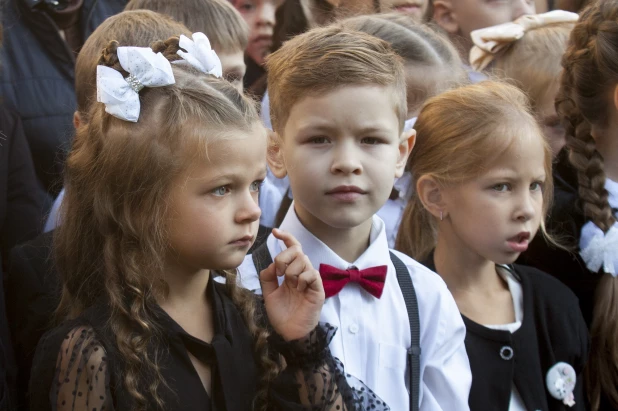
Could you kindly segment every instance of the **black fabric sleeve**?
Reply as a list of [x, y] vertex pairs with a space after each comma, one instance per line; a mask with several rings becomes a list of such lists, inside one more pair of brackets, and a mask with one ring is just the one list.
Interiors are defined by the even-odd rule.
[[343, 364], [331, 354], [328, 346], [336, 332], [336, 328], [328, 324], [320, 324], [316, 329], [303, 339], [287, 342], [274, 333], [269, 340], [272, 347], [284, 357], [286, 364], [286, 368], [271, 385], [269, 396], [271, 408], [285, 410], [339, 410], [346, 411], [377, 410], [385, 411], [391, 409], [361, 381], [346, 373]]

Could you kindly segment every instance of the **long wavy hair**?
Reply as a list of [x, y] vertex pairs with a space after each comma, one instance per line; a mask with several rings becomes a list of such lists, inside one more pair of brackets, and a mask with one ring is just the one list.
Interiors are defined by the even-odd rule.
[[[602, 231], [607, 232], [616, 221], [608, 201], [608, 193], [604, 188], [606, 179], [603, 156], [597, 151], [595, 140], [591, 133], [593, 125], [602, 128], [606, 128], [612, 104], [607, 92], [615, 87], [618, 80], [618, 0], [596, 1], [583, 11], [578, 22], [571, 33], [567, 50], [563, 57], [562, 64], [564, 69], [561, 81], [561, 86], [556, 103], [557, 110], [565, 123], [570, 162], [577, 171], [580, 198], [585, 216], [594, 222]], [[588, 395], [594, 411], [599, 409], [601, 395], [605, 396], [613, 407], [618, 407], [618, 279], [608, 274], [602, 274], [595, 299], [591, 329], [591, 351], [586, 373]]]
[[[90, 121], [78, 129], [66, 166], [66, 191], [62, 209], [63, 221], [54, 234], [55, 258], [62, 278], [63, 290], [58, 313], [65, 318], [74, 318], [96, 302], [104, 301], [110, 308], [109, 326], [114, 336], [124, 388], [133, 397], [136, 410], [146, 409], [150, 401], [154, 401], [160, 409], [165, 409], [158, 391], [165, 383], [161, 378], [157, 357], [160, 331], [151, 307], [168, 291], [162, 275], [167, 244], [168, 198], [171, 182], [199, 156], [206, 154], [209, 142], [228, 130], [250, 131], [260, 122], [254, 101], [243, 96], [229, 83], [187, 68], [172, 66], [176, 83], [169, 86], [143, 89], [140, 93], [140, 121], [133, 123], [121, 120], [106, 113], [102, 104], [94, 103], [89, 114]], [[267, 331], [256, 324], [256, 309], [251, 292], [238, 288], [235, 272], [225, 272], [227, 291], [242, 315], [249, 330], [255, 338], [256, 358], [264, 377], [264, 384], [258, 395], [257, 404], [265, 404], [266, 384], [279, 370], [266, 351]], [[112, 41], [103, 50], [99, 64], [114, 68], [127, 77], [118, 60], [117, 53], [118, 42]], [[164, 54], [170, 60], [178, 59], [178, 36], [152, 44], [153, 50]]]

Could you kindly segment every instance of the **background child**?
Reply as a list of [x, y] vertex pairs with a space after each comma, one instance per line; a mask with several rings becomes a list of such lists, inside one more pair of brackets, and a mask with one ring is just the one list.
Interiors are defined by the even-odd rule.
[[[114, 40], [104, 49], [98, 69], [97, 99], [105, 104], [93, 105], [87, 125], [80, 127], [67, 163], [66, 219], [55, 235], [56, 259], [63, 275], [63, 297], [58, 311], [71, 319], [43, 337], [36, 352], [31, 387], [32, 409], [203, 409], [206, 403], [214, 408], [245, 410], [253, 405], [260, 373], [269, 385], [279, 368], [267, 352], [266, 333], [257, 323], [253, 297], [236, 286], [235, 272], [222, 271], [239, 265], [254, 238], [260, 212], [256, 200], [265, 171], [266, 137], [253, 103], [228, 83], [176, 62], [181, 60], [178, 36], [146, 48], [121, 48]], [[369, 399], [345, 386], [338, 366], [324, 348], [331, 329], [315, 328], [324, 296], [320, 278], [289, 233], [274, 232], [288, 247], [261, 276], [264, 288], [264, 308], [275, 333], [268, 345], [285, 354], [287, 368], [278, 376], [288, 380], [259, 399], [270, 409], [290, 409], [295, 398], [307, 405], [359, 410]], [[217, 274], [227, 278], [226, 286], [212, 281]], [[285, 276], [285, 287], [278, 287], [277, 274]], [[220, 64], [212, 54], [207, 63]], [[201, 56], [209, 56], [208, 49], [199, 51]], [[324, 391], [310, 389], [318, 384]]]
[[[311, 262], [330, 278], [328, 296], [320, 318], [342, 330], [329, 344], [333, 354], [345, 364], [347, 372], [365, 382], [394, 410], [405, 410], [419, 406], [421, 410], [468, 410], [467, 400], [470, 383], [468, 365], [463, 344], [463, 324], [451, 297], [440, 278], [403, 254], [390, 254], [383, 221], [373, 215], [383, 206], [391, 192], [394, 178], [402, 176], [407, 156], [414, 142], [414, 131], [402, 131], [407, 112], [403, 63], [386, 42], [369, 35], [334, 25], [309, 31], [292, 39], [270, 57], [267, 62], [274, 132], [269, 143], [269, 165], [275, 176], [281, 178], [288, 175], [295, 199], [280, 227], [298, 239]], [[260, 292], [256, 266], [284, 249], [284, 245], [271, 235], [262, 247], [246, 258], [239, 270], [244, 287]], [[408, 353], [414, 352], [410, 323], [418, 316], [420, 320], [420, 372], [410, 384], [409, 377], [413, 372]], [[407, 304], [397, 278], [410, 279], [417, 291], [418, 308], [408, 315]], [[410, 393], [420, 386], [419, 402], [410, 404]]]
[[482, 0], [434, 0], [431, 10], [431, 17], [449, 36], [459, 51], [462, 61], [467, 63], [469, 52], [473, 44], [470, 35], [471, 31], [513, 21], [523, 15], [535, 13], [535, 3], [531, 0], [498, 1], [494, 2]]
[[243, 88], [243, 80], [246, 69], [244, 58], [244, 51], [247, 47], [249, 30], [242, 17], [227, 0], [223, 0], [130, 0], [124, 10], [146, 9], [170, 16], [187, 27], [192, 32], [203, 32], [211, 42], [212, 47], [220, 58], [223, 69], [223, 77], [230, 82], [242, 92]]
[[587, 388], [593, 410], [618, 410], [618, 348], [615, 343], [618, 330], [618, 247], [616, 242], [618, 227], [616, 223], [618, 204], [618, 110], [615, 96], [618, 83], [618, 64], [615, 51], [618, 43], [618, 0], [596, 2], [582, 12], [579, 21], [573, 29], [563, 61], [564, 70], [557, 102], [558, 111], [566, 125], [568, 156], [561, 156], [557, 165], [557, 184], [554, 203], [548, 222], [549, 231], [562, 237], [570, 248], [579, 252], [575, 255], [538, 241], [526, 256], [530, 264], [543, 268], [570, 286], [578, 297], [584, 315], [590, 327], [591, 341], [591, 353], [587, 373]]
[[571, 30], [578, 18], [577, 14], [558, 10], [548, 13], [522, 17], [513, 22], [478, 30], [472, 33], [472, 38], [475, 44], [470, 55], [472, 68], [478, 71], [486, 69], [495, 75], [511, 82], [522, 89], [529, 98], [534, 112], [551, 147], [553, 156], [557, 156], [566, 143], [564, 127], [555, 110], [555, 100], [559, 87], [562, 69], [561, 62]]
[[[587, 355], [587, 331], [575, 297], [569, 289], [549, 276], [533, 268], [522, 266], [509, 267], [539, 230], [552, 196], [551, 153], [529, 108], [525, 95], [515, 87], [495, 82], [485, 82], [449, 91], [429, 100], [423, 108], [415, 125], [419, 139], [408, 162], [416, 190], [406, 209], [397, 241], [397, 248], [422, 261], [442, 276], [456, 301], [467, 328], [466, 342], [473, 378], [469, 401], [471, 410], [566, 410], [567, 405], [586, 410], [581, 374]], [[555, 389], [562, 371], [565, 390], [562, 394]]]

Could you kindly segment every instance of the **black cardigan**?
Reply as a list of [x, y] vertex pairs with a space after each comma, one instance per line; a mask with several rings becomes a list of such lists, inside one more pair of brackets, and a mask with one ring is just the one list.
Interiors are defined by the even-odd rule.
[[[462, 316], [467, 329], [465, 341], [473, 378], [469, 401], [471, 411], [501, 411], [508, 410], [513, 381], [519, 392], [527, 410], [557, 411], [586, 410], [587, 406], [584, 393], [582, 371], [588, 354], [589, 344], [587, 328], [580, 312], [577, 299], [569, 289], [552, 277], [532, 267], [514, 265], [514, 274], [520, 280], [523, 291], [523, 319], [521, 327], [513, 333], [506, 331], [490, 329]], [[568, 407], [551, 396], [547, 390], [545, 381], [548, 370], [558, 362], [565, 362], [573, 366], [577, 374], [577, 383], [574, 394], [576, 403], [574, 407]], [[513, 355], [511, 360], [503, 360], [500, 354], [503, 347], [511, 347]], [[435, 266], [432, 259], [426, 266], [435, 271]]]

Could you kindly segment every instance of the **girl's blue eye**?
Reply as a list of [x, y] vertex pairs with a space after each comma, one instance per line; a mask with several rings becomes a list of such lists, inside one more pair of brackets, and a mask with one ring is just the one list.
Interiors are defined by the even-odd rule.
[[250, 190], [255, 192], [259, 192], [262, 184], [263, 182], [263, 180], [258, 180], [260, 181], [255, 181], [251, 184], [250, 189]]
[[213, 194], [219, 196], [223, 196], [229, 192], [229, 190], [227, 186], [220, 186], [222, 187], [218, 187], [213, 190], [212, 191]]
[[533, 191], [542, 191], [543, 187], [543, 183], [541, 182], [535, 182], [530, 185], [530, 189]]
[[493, 190], [500, 192], [505, 192], [509, 190], [510, 188], [509, 184], [505, 183], [500, 183], [502, 184], [497, 184], [492, 187]]

